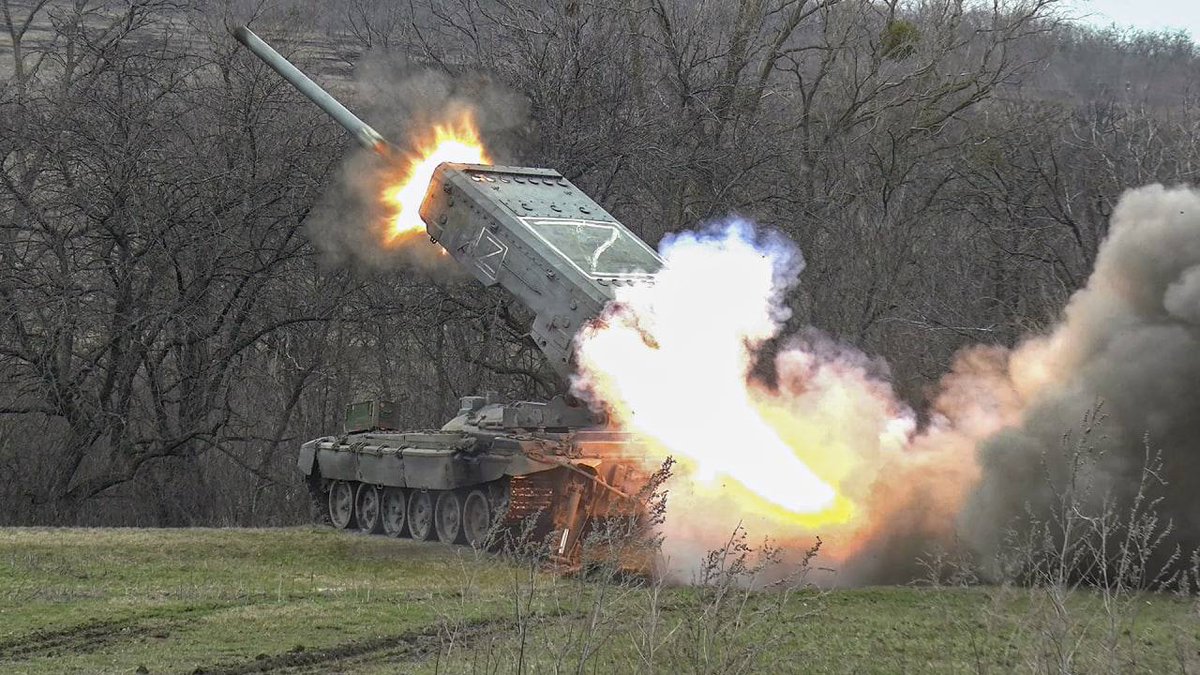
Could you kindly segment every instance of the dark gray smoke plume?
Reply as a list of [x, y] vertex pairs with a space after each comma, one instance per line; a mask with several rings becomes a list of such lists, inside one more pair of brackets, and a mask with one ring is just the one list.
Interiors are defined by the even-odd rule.
[[1174, 522], [1174, 541], [1188, 550], [1200, 546], [1200, 190], [1156, 185], [1126, 192], [1115, 211], [1088, 284], [1070, 299], [1062, 322], [1051, 336], [1014, 350], [1009, 367], [1014, 380], [1024, 377], [1037, 381], [1018, 424], [984, 442], [979, 452], [983, 479], [960, 518], [960, 533], [985, 560], [1002, 546], [1004, 529], [1032, 515], [1048, 514], [1054, 498], [1047, 475], [1059, 480], [1067, 475], [1064, 434], [1078, 428], [1088, 411], [1099, 403], [1103, 414], [1094, 442], [1097, 455], [1086, 476], [1094, 485], [1087, 506], [1095, 513], [1105, 495], [1126, 507], [1130, 504], [1145, 458], [1147, 444], [1162, 451], [1163, 514]]

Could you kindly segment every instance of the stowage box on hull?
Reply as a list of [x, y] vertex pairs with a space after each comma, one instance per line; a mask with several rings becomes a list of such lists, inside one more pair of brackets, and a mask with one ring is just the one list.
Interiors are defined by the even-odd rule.
[[321, 438], [305, 444], [300, 452], [299, 467], [307, 475], [317, 474], [323, 479], [361, 482], [381, 486], [436, 490], [456, 489], [495, 480], [504, 475], [518, 475], [554, 468], [554, 464], [541, 463], [513, 453], [471, 452], [478, 441], [467, 434], [432, 432], [395, 434], [378, 433], [350, 435], [344, 438]]

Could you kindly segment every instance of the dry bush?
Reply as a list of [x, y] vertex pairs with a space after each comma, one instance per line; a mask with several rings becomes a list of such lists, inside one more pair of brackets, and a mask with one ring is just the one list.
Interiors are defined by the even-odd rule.
[[[1056, 455], [1042, 457], [1041, 486], [1051, 497], [1048, 510], [1027, 507], [1023, 516], [1007, 528], [1004, 545], [993, 560], [981, 561], [958, 547], [934, 550], [922, 560], [928, 585], [976, 586], [981, 580], [993, 582], [988, 603], [972, 623], [984, 626], [987, 633], [1003, 635], [1010, 651], [1002, 655], [984, 653], [988, 646], [976, 639], [978, 670], [983, 671], [988, 663], [1002, 662], [1034, 672], [1055, 673], [1092, 672], [1129, 672], [1138, 670], [1152, 641], [1140, 620], [1151, 596], [1168, 592], [1195, 598], [1200, 551], [1185, 555], [1172, 540], [1173, 523], [1163, 516], [1163, 456], [1147, 436], [1143, 440], [1144, 453], [1133, 490], [1117, 490], [1101, 481], [1097, 465], [1104, 458], [1103, 409], [1099, 403], [1085, 415], [1078, 429], [1064, 436]], [[1197, 623], [1180, 626], [1173, 638], [1181, 668], [1188, 673], [1195, 664]], [[960, 626], [967, 635], [977, 635], [973, 628]]]
[[[547, 569], [548, 553], [555, 543], [537, 536], [536, 516], [528, 517], [516, 533], [494, 528], [494, 540], [503, 542], [498, 552], [464, 550], [461, 555], [462, 587], [456, 603], [448, 603], [435, 668], [452, 672], [653, 672], [676, 669], [699, 673], [761, 672], [770, 665], [774, 648], [788, 627], [776, 619], [797, 590], [808, 588], [807, 575], [821, 545], [819, 540], [797, 560], [786, 558], [784, 550], [768, 543], [753, 547], [747, 531], [739, 525], [722, 546], [707, 553], [699, 563], [689, 586], [680, 588], [657, 570], [631, 570], [630, 562], [660, 558], [662, 541], [658, 531], [667, 503], [663, 483], [670, 475], [670, 461], [647, 481], [642, 497], [648, 508], [639, 517], [608, 519], [593, 527], [583, 542], [582, 565], [570, 575]], [[482, 627], [471, 619], [477, 607], [488, 602], [502, 602], [512, 606], [511, 619], [498, 628]], [[504, 574], [508, 584], [503, 598], [488, 597], [485, 576]]]

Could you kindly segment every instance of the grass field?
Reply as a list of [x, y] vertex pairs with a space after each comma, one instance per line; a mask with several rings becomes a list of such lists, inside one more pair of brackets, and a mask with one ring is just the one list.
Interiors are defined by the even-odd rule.
[[[1053, 639], [1053, 624], [1031, 620], [1039, 599], [1028, 591], [987, 588], [941, 589], [899, 587], [779, 594], [712, 593], [689, 588], [643, 588], [562, 578], [458, 548], [304, 528], [276, 530], [0, 529], [0, 672], [549, 672], [951, 672], [1025, 669], [1064, 644], [1078, 642], [1080, 670], [1086, 670], [1087, 656], [1103, 650], [1104, 613], [1095, 597], [1078, 594], [1069, 601], [1078, 640]], [[1191, 600], [1158, 594], [1138, 599], [1137, 616], [1122, 639], [1122, 670], [1181, 672], [1196, 665], [1197, 624]]]

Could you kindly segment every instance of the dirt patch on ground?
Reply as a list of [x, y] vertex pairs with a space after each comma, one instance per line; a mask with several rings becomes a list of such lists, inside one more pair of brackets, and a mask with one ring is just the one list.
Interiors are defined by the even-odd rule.
[[34, 631], [0, 643], [0, 670], [4, 670], [3, 663], [46, 657], [91, 653], [113, 645], [144, 637], [165, 639], [174, 631], [184, 627], [196, 617], [240, 606], [246, 603], [195, 606], [167, 614], [161, 611], [147, 613], [118, 619], [91, 621], [61, 629]]
[[458, 647], [512, 629], [512, 622], [508, 620], [475, 623], [449, 630], [441, 626], [360, 640], [353, 640], [322, 649], [307, 650], [299, 647], [285, 653], [272, 655], [260, 655], [251, 660], [198, 667], [189, 672], [193, 675], [240, 675], [254, 673], [323, 673], [333, 671], [346, 671], [359, 664], [385, 662], [401, 663], [418, 661], [436, 653], [451, 637]]
[[0, 644], [0, 663], [39, 657], [50, 657], [65, 654], [75, 654], [92, 652], [111, 644], [125, 641], [157, 631], [168, 632], [168, 627], [147, 625], [136, 619], [95, 621], [59, 630], [34, 632]]

